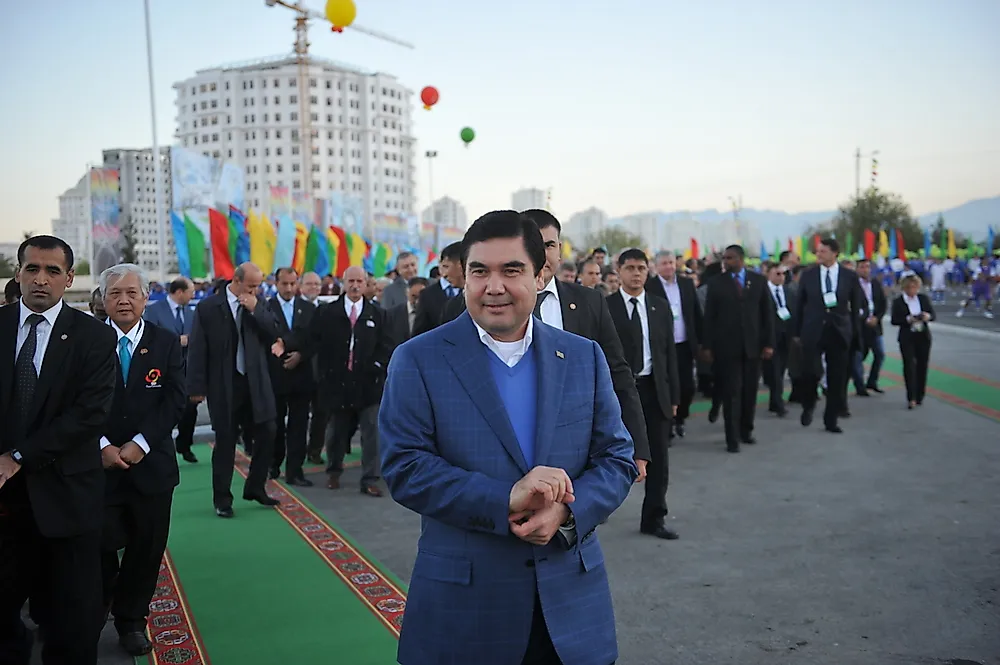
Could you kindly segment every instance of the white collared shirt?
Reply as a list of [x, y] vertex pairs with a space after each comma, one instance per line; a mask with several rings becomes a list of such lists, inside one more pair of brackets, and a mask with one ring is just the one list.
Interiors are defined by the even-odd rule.
[[38, 313], [31, 311], [21, 299], [19, 303], [19, 324], [17, 332], [15, 355], [15, 362], [22, 347], [27, 340], [31, 326], [27, 322], [28, 317], [33, 314], [41, 314], [45, 319], [38, 324], [36, 330], [36, 346], [33, 361], [37, 374], [40, 375], [45, 354], [53, 327], [63, 307], [63, 301], [59, 300], [56, 304], [44, 312]]
[[658, 278], [664, 290], [667, 299], [671, 307], [671, 311], [673, 316], [673, 323], [674, 343], [678, 344], [686, 341], [686, 327], [683, 315], [683, 308], [681, 294], [676, 274], [673, 281], [668, 281], [658, 274]]
[[564, 327], [559, 296], [557, 286], [556, 278], [554, 276], [542, 290], [542, 292], [549, 292], [550, 294], [541, 305], [540, 312], [542, 321], [548, 325], [562, 330]]
[[291, 328], [294, 322], [294, 305], [295, 303], [294, 296], [292, 300], [286, 301], [279, 295], [275, 296], [287, 325]]
[[909, 314], [914, 317], [918, 316], [922, 313], [922, 309], [919, 298], [919, 295], [909, 296], [905, 294], [902, 294], [904, 301], [908, 307]]
[[489, 333], [473, 320], [482, 343], [509, 367], [514, 367], [527, 352], [532, 342], [533, 334], [533, 317], [529, 317], [525, 334], [522, 339], [512, 342], [504, 342], [494, 339]]
[[225, 289], [228, 304], [234, 321], [237, 321], [237, 311], [240, 306], [238, 296], [235, 295], [228, 286]]
[[[653, 372], [651, 350], [649, 339], [649, 330], [648, 313], [646, 307], [645, 290], [635, 296], [628, 295], [623, 288], [618, 292], [625, 301], [626, 312], [630, 320], [633, 314], [633, 309], [637, 306], [642, 330], [642, 342], [643, 366], [636, 376], [649, 376]], [[639, 302], [635, 306], [630, 302], [633, 297]]]
[[788, 304], [786, 299], [786, 295], [781, 285], [776, 285], [768, 281], [769, 288], [771, 292], [776, 308], [779, 309], [783, 307], [787, 308]]
[[[139, 342], [142, 338], [144, 332], [145, 324], [140, 316], [136, 325], [127, 333], [122, 332], [120, 328], [109, 318], [108, 323], [116, 333], [116, 357], [118, 357], [118, 349], [122, 339], [125, 338], [129, 340], [127, 347], [129, 354], [133, 356]], [[141, 433], [136, 433], [132, 439], [143, 451], [147, 455], [150, 451], [150, 447], [147, 441]], [[107, 438], [102, 436], [100, 442], [101, 451], [112, 444]], [[121, 372], [120, 364], [117, 371]]]
[[832, 284], [832, 292], [836, 293], [838, 289], [839, 279], [839, 263], [834, 263], [832, 266], [828, 267], [821, 265], [820, 268], [820, 284], [821, 292], [827, 292], [826, 283], [827, 274], [829, 274]]
[[355, 302], [350, 300], [350, 298], [345, 295], [342, 299], [344, 304], [345, 311], [349, 318], [354, 310], [356, 310], [356, 315], [359, 319], [363, 308], [363, 298], [361, 298]]

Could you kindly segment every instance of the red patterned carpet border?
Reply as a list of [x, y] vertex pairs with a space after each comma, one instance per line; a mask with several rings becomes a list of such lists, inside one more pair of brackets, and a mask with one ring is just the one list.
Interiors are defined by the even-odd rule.
[[153, 649], [148, 658], [148, 662], [154, 665], [208, 665], [210, 661], [200, 635], [196, 627], [190, 610], [190, 606], [183, 592], [172, 560], [168, 551], [164, 555], [160, 568], [156, 589], [150, 604], [150, 613], [147, 625]]
[[[973, 382], [996, 389], [1000, 389], [1000, 383], [983, 377], [959, 371], [954, 369], [932, 364], [929, 364], [930, 369], [936, 371]], [[902, 361], [902, 356], [897, 353], [890, 352], [886, 355], [896, 360]]]
[[[268, 480], [268, 494], [282, 502], [277, 512], [327, 564], [394, 636], [398, 638], [402, 624], [406, 601], [405, 593], [318, 514], [306, 505], [283, 484]], [[236, 470], [245, 477], [249, 470], [249, 458], [241, 451], [237, 449]]]

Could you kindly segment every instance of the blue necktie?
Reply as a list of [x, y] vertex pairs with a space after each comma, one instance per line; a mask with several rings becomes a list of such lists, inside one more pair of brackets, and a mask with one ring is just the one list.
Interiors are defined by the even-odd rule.
[[178, 306], [175, 311], [176, 325], [178, 334], [184, 334], [184, 326], [183, 307]]
[[129, 371], [132, 354], [129, 349], [130, 340], [126, 337], [122, 337], [119, 341], [119, 357], [122, 370], [123, 379], [123, 383], [127, 385]]
[[282, 307], [284, 315], [288, 328], [290, 329], [292, 328], [293, 320], [292, 302], [288, 302], [282, 301]]

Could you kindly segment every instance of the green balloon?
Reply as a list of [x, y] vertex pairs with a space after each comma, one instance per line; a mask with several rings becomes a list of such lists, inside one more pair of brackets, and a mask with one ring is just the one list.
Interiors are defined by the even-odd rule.
[[467, 144], [471, 143], [475, 137], [475, 133], [473, 129], [469, 127], [466, 127], [461, 130], [460, 135], [463, 142]]

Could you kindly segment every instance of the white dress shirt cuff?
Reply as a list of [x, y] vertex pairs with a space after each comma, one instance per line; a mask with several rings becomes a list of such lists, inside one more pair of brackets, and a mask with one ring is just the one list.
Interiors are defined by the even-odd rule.
[[100, 440], [100, 448], [102, 451], [107, 447], [111, 445], [111, 443], [107, 438], [102, 436]]
[[[150, 450], [148, 443], [142, 434], [137, 433], [132, 440], [134, 442], [143, 450], [144, 454], [149, 454]], [[100, 448], [102, 450], [111, 445], [110, 440], [105, 437], [101, 437], [100, 442]]]

